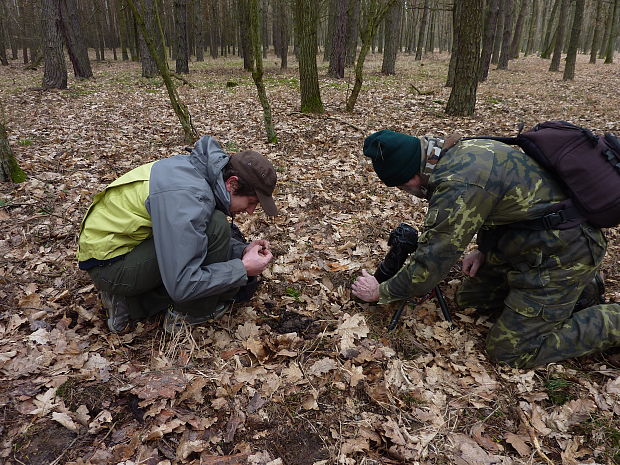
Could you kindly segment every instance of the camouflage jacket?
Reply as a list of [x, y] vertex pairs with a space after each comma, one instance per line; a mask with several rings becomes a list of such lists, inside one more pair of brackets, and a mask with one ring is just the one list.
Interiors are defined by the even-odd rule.
[[416, 252], [410, 256], [405, 264], [395, 276], [380, 285], [380, 304], [424, 295], [432, 290], [444, 277], [461, 256], [468, 245], [480, 229], [538, 218], [544, 215], [550, 207], [567, 198], [555, 180], [534, 160], [513, 147], [495, 141], [478, 139], [459, 142], [442, 156], [429, 180], [429, 206]]

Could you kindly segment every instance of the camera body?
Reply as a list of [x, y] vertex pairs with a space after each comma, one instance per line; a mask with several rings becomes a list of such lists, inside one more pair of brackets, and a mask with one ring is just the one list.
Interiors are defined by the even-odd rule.
[[418, 241], [418, 231], [407, 223], [402, 223], [391, 232], [388, 241], [388, 245], [390, 248], [383, 261], [380, 262], [374, 276], [379, 283], [386, 281], [395, 275], [403, 265], [408, 256], [416, 250]]

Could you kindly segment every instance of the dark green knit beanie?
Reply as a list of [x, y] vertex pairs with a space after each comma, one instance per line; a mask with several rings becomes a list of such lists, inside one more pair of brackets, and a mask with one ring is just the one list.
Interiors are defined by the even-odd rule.
[[390, 187], [401, 186], [420, 172], [421, 159], [420, 142], [418, 138], [389, 130], [382, 130], [372, 134], [365, 139], [363, 151], [365, 155], [371, 158], [374, 170], [383, 183]]

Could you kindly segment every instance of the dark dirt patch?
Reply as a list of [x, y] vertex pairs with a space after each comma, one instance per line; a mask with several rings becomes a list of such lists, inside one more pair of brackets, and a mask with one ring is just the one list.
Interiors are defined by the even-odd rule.
[[13, 457], [17, 463], [22, 463], [30, 465], [47, 465], [54, 461], [66, 451], [74, 442], [76, 435], [67, 429], [51, 421], [45, 421], [33, 426], [26, 432], [16, 439]]
[[272, 318], [266, 321], [265, 323], [270, 326], [272, 330], [279, 334], [283, 334], [295, 332], [304, 337], [312, 337], [317, 335], [319, 331], [318, 326], [314, 320], [298, 313], [289, 311], [285, 311], [276, 318]]
[[81, 405], [85, 405], [92, 416], [95, 416], [103, 409], [102, 400], [107, 399], [113, 399], [113, 392], [105, 385], [97, 383], [87, 382], [83, 382], [75, 378], [71, 378], [57, 388], [57, 396], [63, 399], [66, 405], [71, 411], [75, 411]]
[[320, 436], [315, 433], [302, 428], [288, 427], [282, 426], [271, 435], [266, 446], [274, 456], [282, 458], [285, 465], [310, 465], [317, 461], [328, 459], [329, 454]]

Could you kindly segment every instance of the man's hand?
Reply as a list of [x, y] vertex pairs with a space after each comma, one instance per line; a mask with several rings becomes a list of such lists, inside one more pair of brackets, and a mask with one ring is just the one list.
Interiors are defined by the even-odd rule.
[[475, 250], [469, 254], [463, 259], [462, 268], [463, 273], [471, 277], [475, 277], [479, 269], [485, 262], [486, 257], [484, 253], [480, 252], [479, 250]]
[[269, 249], [269, 242], [260, 240], [258, 241], [254, 241], [246, 247], [243, 253], [242, 261], [248, 276], [257, 276], [261, 274], [267, 266], [273, 257]]
[[362, 275], [356, 279], [352, 286], [352, 291], [355, 296], [366, 302], [374, 302], [378, 301], [380, 297], [379, 288], [379, 284], [376, 278], [368, 273], [364, 268], [362, 271]]
[[259, 251], [259, 254], [264, 255], [268, 250], [270, 253], [270, 245], [269, 241], [260, 239], [262, 240], [255, 240], [248, 244], [244, 250], [243, 253], [243, 257], [250, 250], [256, 247], [258, 247]]

